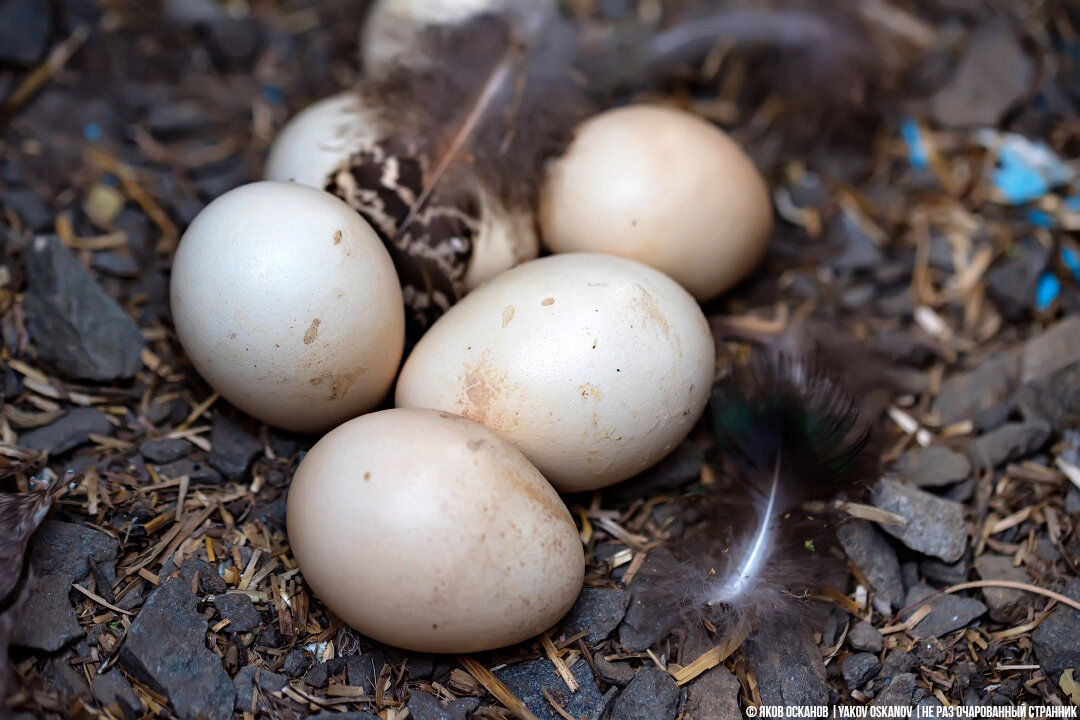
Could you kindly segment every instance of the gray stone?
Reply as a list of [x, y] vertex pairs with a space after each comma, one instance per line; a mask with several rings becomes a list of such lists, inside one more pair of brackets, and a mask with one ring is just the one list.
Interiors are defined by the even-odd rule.
[[115, 571], [113, 567], [119, 548], [117, 541], [100, 531], [79, 525], [55, 521], [45, 521], [31, 541], [29, 555], [31, 564], [39, 575], [59, 575], [70, 583], [83, 581], [91, 573], [91, 563], [102, 568], [105, 579], [111, 582], [115, 579]]
[[1018, 384], [1021, 370], [1021, 355], [1016, 350], [992, 356], [972, 371], [954, 374], [945, 380], [935, 401], [934, 408], [943, 423], [947, 425], [974, 418], [975, 414], [1010, 397]]
[[1052, 428], [1048, 422], [1040, 419], [1026, 422], [1007, 422], [995, 429], [975, 439], [968, 447], [972, 457], [980, 466], [989, 468], [999, 466], [1007, 462], [1027, 457], [1042, 448], [1050, 437]]
[[49, 424], [28, 431], [19, 435], [19, 445], [35, 450], [47, 450], [53, 455], [61, 454], [89, 442], [91, 433], [110, 437], [116, 431], [103, 412], [93, 408], [75, 408]]
[[580, 660], [571, 667], [571, 672], [579, 685], [579, 691], [573, 694], [562, 679], [556, 672], [552, 663], [545, 658], [507, 666], [495, 672], [496, 677], [507, 686], [510, 691], [516, 695], [539, 720], [561, 720], [549, 704], [543, 693], [545, 689], [564, 710], [575, 718], [594, 717], [602, 708], [604, 700], [593, 679], [591, 670], [586, 662]]
[[188, 455], [195, 447], [185, 439], [179, 439], [166, 439], [154, 441], [145, 441], [139, 445], [139, 452], [146, 459], [154, 463], [171, 463]]
[[881, 665], [876, 655], [869, 652], [860, 652], [845, 657], [841, 664], [842, 674], [847, 685], [850, 689], [857, 689], [879, 673]]
[[629, 663], [620, 661], [607, 661], [601, 653], [596, 653], [593, 657], [593, 664], [597, 675], [604, 681], [610, 684], [617, 685], [621, 687], [627, 685], [635, 676], [635, 671]]
[[967, 537], [964, 519], [964, 506], [960, 503], [940, 498], [917, 488], [886, 479], [879, 482], [874, 491], [874, 505], [881, 509], [902, 516], [907, 522], [906, 526], [883, 525], [882, 529], [915, 551], [936, 557], [948, 563], [956, 562], [963, 556], [967, 545]]
[[847, 636], [847, 640], [851, 647], [856, 650], [877, 653], [881, 651], [883, 647], [883, 637], [879, 631], [869, 623], [865, 621], [860, 621], [852, 627]]
[[100, 288], [94, 278], [55, 236], [35, 238], [26, 254], [27, 292], [25, 296], [25, 308], [29, 332], [40, 359], [67, 377], [86, 380], [107, 381], [132, 377], [141, 367], [141, 353], [145, 345], [142, 335], [130, 316]]
[[909, 617], [923, 605], [916, 606], [921, 600], [934, 595], [932, 599], [923, 604], [930, 605], [931, 612], [911, 630], [911, 634], [917, 637], [940, 637], [956, 630], [966, 627], [974, 620], [986, 613], [987, 608], [981, 601], [952, 594], [934, 594], [938, 592], [926, 585], [916, 585], [909, 590], [905, 599], [905, 607], [913, 607], [903, 618]]
[[219, 484], [224, 480], [218, 471], [206, 464], [193, 461], [189, 458], [183, 458], [174, 462], [157, 467], [158, 474], [164, 478], [172, 479], [187, 475], [192, 484], [209, 484], [214, 485]]
[[981, 25], [971, 35], [966, 49], [949, 81], [931, 98], [930, 111], [933, 118], [945, 127], [958, 127], [997, 126], [1006, 112], [1029, 93], [1034, 79], [1034, 66], [1023, 50], [1015, 33], [1007, 24], [990, 21]]
[[251, 712], [253, 707], [259, 712], [265, 712], [267, 708], [266, 704], [258, 695], [255, 690], [256, 682], [264, 694], [279, 692], [288, 684], [288, 678], [260, 667], [250, 666], [242, 667], [233, 680], [235, 695], [234, 709], [238, 712]]
[[307, 716], [306, 720], [382, 720], [378, 715], [364, 711], [354, 711], [341, 713], [331, 712], [321, 713]]
[[50, 34], [50, 5], [39, 0], [0, 0], [0, 62], [30, 65], [41, 59], [47, 47]]
[[[1027, 616], [1026, 607], [1029, 596], [1024, 591], [1007, 588], [987, 587], [982, 589], [982, 593], [989, 610], [990, 617], [997, 622], [1010, 624], [1018, 622]], [[982, 580], [1001, 580], [1014, 582], [1029, 583], [1030, 579], [1026, 570], [1022, 567], [1014, 566], [1012, 558], [1005, 556], [987, 553], [975, 558], [974, 568]]]
[[880, 707], [903, 706], [912, 707], [916, 686], [916, 677], [913, 673], [905, 672], [884, 679], [885, 685], [876, 698], [873, 704]]
[[922, 487], [936, 487], [950, 485], [966, 479], [971, 471], [971, 466], [966, 456], [941, 445], [934, 445], [929, 447], [910, 450], [902, 455], [897, 465], [897, 470], [903, 482]]
[[281, 670], [288, 676], [292, 678], [298, 678], [303, 675], [310, 665], [308, 656], [302, 649], [292, 649], [286, 656]]
[[215, 596], [212, 602], [223, 618], [230, 621], [225, 629], [230, 631], [244, 633], [256, 629], [262, 622], [262, 616], [255, 608], [250, 598], [245, 593], [227, 593], [227, 594]]
[[387, 661], [381, 649], [358, 655], [354, 655], [346, 658], [346, 668], [348, 685], [362, 687], [367, 695], [374, 697], [377, 679]]
[[742, 720], [743, 715], [738, 698], [741, 687], [737, 678], [724, 666], [720, 665], [707, 671], [694, 680], [688, 687], [688, 693], [684, 711], [684, 720]]
[[101, 675], [94, 674], [92, 680], [92, 692], [96, 700], [106, 707], [116, 706], [129, 708], [134, 711], [140, 710], [142, 705], [130, 685], [121, 672], [114, 669]]
[[664, 547], [659, 547], [649, 552], [642, 566], [630, 587], [631, 598], [622, 622], [619, 627], [619, 642], [624, 648], [633, 652], [644, 651], [668, 635], [677, 622], [675, 615], [658, 618], [656, 612], [645, 596], [651, 576], [657, 567], [666, 567], [675, 562], [670, 550]]
[[[1050, 684], [1056, 686], [1063, 672], [1068, 669], [1073, 669], [1075, 677], [1080, 677], [1080, 633], [1080, 612], [1068, 607], [1059, 605], [1050, 616], [1045, 619], [1033, 633], [1032, 640], [1036, 656]], [[1073, 600], [1080, 602], [1080, 578], [1071, 578], [1061, 593]]]
[[575, 604], [563, 620], [563, 624], [575, 635], [583, 631], [589, 631], [585, 641], [591, 644], [596, 644], [606, 639], [622, 620], [626, 612], [630, 597], [628, 592], [616, 589], [583, 588]]
[[673, 720], [677, 714], [679, 698], [679, 690], [670, 674], [652, 665], [647, 665], [640, 670], [622, 693], [615, 700], [611, 715], [612, 720]]
[[33, 591], [20, 612], [11, 637], [11, 643], [18, 646], [54, 652], [71, 642], [84, 636], [83, 630], [76, 617], [74, 609], [69, 599], [71, 580], [62, 575], [46, 575], [35, 579]]
[[478, 707], [480, 702], [478, 698], [474, 697], [460, 698], [445, 704], [432, 694], [419, 690], [413, 690], [410, 694], [408, 705], [409, 715], [417, 720], [467, 720]]
[[230, 480], [238, 480], [244, 476], [254, 459], [263, 449], [262, 444], [258, 439], [236, 425], [219, 413], [214, 419], [211, 429], [211, 443], [210, 464]]
[[171, 578], [158, 587], [145, 603], [129, 629], [121, 649], [119, 663], [132, 675], [166, 697], [172, 709], [181, 720], [229, 720], [237, 694], [219, 659], [206, 646], [206, 621], [196, 612], [196, 600], [181, 578]]
[[875, 591], [875, 604], [883, 614], [888, 615], [902, 607], [904, 592], [904, 587], [901, 581], [900, 568], [896, 554], [889, 542], [875, 527], [865, 520], [852, 520], [842, 524], [838, 530], [838, 538], [847, 555], [863, 573]]
[[951, 585], [966, 581], [970, 567], [965, 557], [955, 563], [946, 563], [936, 560], [926, 560], [918, 564], [924, 578], [932, 582], [947, 585]]
[[787, 633], [780, 639], [761, 642], [750, 642], [747, 647], [747, 657], [758, 682], [762, 703], [766, 705], [813, 706], [828, 704], [829, 693], [826, 681], [826, 672], [820, 650], [806, 632], [792, 628], [792, 632]]

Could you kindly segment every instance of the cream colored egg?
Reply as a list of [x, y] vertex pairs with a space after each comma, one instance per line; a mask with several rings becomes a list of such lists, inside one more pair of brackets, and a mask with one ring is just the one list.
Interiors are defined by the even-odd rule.
[[288, 536], [305, 581], [334, 614], [370, 638], [409, 650], [440, 653], [476, 652], [521, 642], [555, 625], [572, 606], [583, 583], [584, 556], [576, 525], [554, 490], [520, 452], [480, 425], [453, 415], [430, 410], [394, 409], [370, 414], [341, 425], [319, 441], [303, 459], [291, 484], [287, 507]]
[[290, 181], [323, 189], [331, 172], [357, 150], [374, 142], [377, 134], [378, 114], [365, 104], [358, 91], [348, 91], [321, 100], [304, 109], [291, 119], [279, 133], [269, 152], [264, 174], [266, 181]]
[[669, 274], [701, 301], [709, 300], [740, 281], [764, 255], [772, 225], [771, 204], [766, 184], [750, 159], [730, 137], [698, 116], [679, 110], [660, 106], [640, 105], [609, 110], [586, 121], [578, 128], [567, 152], [550, 166], [541, 193], [539, 216], [543, 242], [554, 252], [603, 252], [638, 260]]
[[715, 348], [708, 324], [695, 300], [675, 282], [658, 271], [634, 261], [600, 254], [561, 254], [526, 263], [477, 288], [442, 317], [420, 340], [402, 369], [395, 394], [398, 407], [428, 407], [453, 412], [478, 421], [518, 447], [560, 491], [582, 491], [610, 485], [644, 470], [672, 450], [688, 433], [702, 412], [712, 387]]
[[181, 240], [172, 266], [171, 305], [176, 332], [193, 365], [210, 385], [235, 406], [261, 420], [289, 430], [308, 432], [323, 430], [375, 407], [390, 389], [404, 349], [404, 315], [401, 290], [390, 256], [370, 226], [342, 201], [324, 192], [296, 183], [258, 182], [234, 189], [211, 203], [195, 218]]

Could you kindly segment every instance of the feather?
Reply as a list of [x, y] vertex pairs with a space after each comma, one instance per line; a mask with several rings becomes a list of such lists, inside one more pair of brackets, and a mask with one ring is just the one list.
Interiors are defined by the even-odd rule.
[[35, 491], [24, 493], [0, 493], [0, 604], [8, 597], [16, 586], [23, 573], [24, 557], [29, 541], [51, 507], [51, 489], [50, 485]]
[[800, 507], [810, 500], [827, 500], [843, 492], [857, 496], [876, 475], [876, 455], [871, 448], [870, 425], [861, 419], [857, 406], [834, 377], [808, 360], [777, 354], [759, 354], [746, 366], [735, 369], [715, 386], [707, 413], [717, 446], [728, 466], [727, 487], [700, 497], [705, 523], [671, 545], [670, 562], [653, 563], [637, 596], [656, 618], [680, 614], [690, 619], [707, 620], [723, 633], [757, 632], [806, 615], [806, 600], [835, 569], [829, 558], [830, 529], [826, 519], [802, 513]]

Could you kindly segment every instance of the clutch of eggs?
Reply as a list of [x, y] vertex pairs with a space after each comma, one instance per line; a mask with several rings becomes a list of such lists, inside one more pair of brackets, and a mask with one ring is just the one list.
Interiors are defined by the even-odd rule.
[[288, 537], [306, 581], [332, 612], [365, 635], [390, 645], [422, 652], [457, 653], [487, 650], [520, 642], [550, 628], [571, 608], [582, 586], [585, 559], [575, 523], [555, 491], [519, 451], [477, 423], [435, 410], [391, 409], [366, 415], [341, 425], [319, 441], [303, 459], [293, 479], [287, 502]]
[[693, 297], [669, 277], [641, 263], [608, 255], [580, 253], [550, 256], [518, 266], [473, 291], [438, 320], [414, 347], [399, 376], [396, 392], [397, 407], [436, 408], [478, 421], [520, 449], [557, 489], [568, 492], [589, 490], [617, 483], [653, 465], [684, 439], [703, 412], [714, 379], [714, 342], [706, 319]]
[[712, 124], [688, 112], [660, 106], [642, 105], [612, 109], [582, 122], [566, 152], [550, 165], [540, 193], [539, 218], [543, 242], [554, 252], [602, 252], [638, 260], [667, 273], [701, 301], [712, 299], [741, 280], [763, 256], [772, 226], [772, 209], [766, 184], [749, 158], [734, 141]]
[[297, 183], [257, 182], [227, 192], [203, 209], [184, 233], [173, 261], [170, 293], [173, 320], [179, 340], [199, 374], [234, 406], [267, 423], [290, 430], [308, 432], [324, 430], [375, 407], [388, 392], [400, 362], [404, 344], [404, 314], [401, 289], [388, 252], [370, 226], [346, 204], [327, 193]]

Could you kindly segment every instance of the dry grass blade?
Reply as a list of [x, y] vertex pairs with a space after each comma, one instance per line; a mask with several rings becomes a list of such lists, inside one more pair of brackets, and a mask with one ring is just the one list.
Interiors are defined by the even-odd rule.
[[476, 678], [482, 685], [520, 720], [539, 720], [525, 705], [522, 701], [518, 698], [481, 663], [471, 656], [458, 656], [458, 660], [466, 670]]
[[701, 655], [686, 666], [672, 674], [676, 684], [680, 687], [690, 682], [706, 671], [720, 664], [740, 646], [749, 634], [749, 628], [744, 626], [738, 631], [733, 633], [724, 641]]
[[1045, 596], [1080, 612], [1080, 603], [1059, 593], [1035, 586], [1027, 583], [1011, 581], [989, 580], [981, 580], [962, 583], [945, 588], [942, 592], [948, 594], [968, 589], [994, 587], [1024, 591]]

